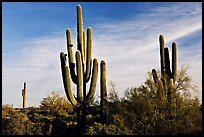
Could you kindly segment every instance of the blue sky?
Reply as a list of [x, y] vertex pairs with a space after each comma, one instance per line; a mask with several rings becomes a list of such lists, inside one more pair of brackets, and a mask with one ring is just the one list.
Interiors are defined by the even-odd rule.
[[[158, 38], [160, 34], [164, 35], [166, 45], [171, 51], [171, 43], [175, 41], [178, 47], [178, 65], [179, 69], [184, 65], [190, 64], [189, 73], [192, 77], [194, 84], [198, 85], [200, 93], [194, 94], [202, 100], [202, 19], [202, 2], [133, 2], [72, 2], [16, 2], [2, 2], [2, 85], [2, 104], [12, 104], [16, 107], [22, 107], [21, 89], [23, 88], [23, 82], [27, 81], [27, 106], [38, 106], [43, 97], [50, 95], [52, 91], [58, 91], [63, 97], [65, 95], [62, 83], [59, 53], [62, 51], [66, 52], [65, 29], [70, 28], [72, 32], [74, 45], [76, 42], [76, 6], [81, 3], [83, 15], [84, 28], [92, 27], [93, 31], [93, 57], [96, 57], [99, 61], [103, 59], [107, 61], [107, 79], [113, 81], [116, 85], [120, 97], [124, 96], [124, 90], [130, 87], [140, 86], [145, 80], [149, 71], [153, 68], [160, 69], [159, 56], [159, 47]], [[98, 98], [99, 95], [99, 79], [96, 94]]]

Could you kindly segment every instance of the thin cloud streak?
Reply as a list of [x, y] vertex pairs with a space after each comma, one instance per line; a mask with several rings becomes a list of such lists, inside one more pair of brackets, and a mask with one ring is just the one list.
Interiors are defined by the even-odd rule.
[[[123, 91], [127, 88], [131, 86], [139, 86], [144, 80], [146, 73], [153, 68], [159, 68], [159, 43], [158, 38], [160, 34], [164, 35], [166, 44], [171, 50], [171, 43], [184, 37], [191, 35], [196, 31], [202, 29], [201, 10], [195, 8], [197, 11], [184, 10], [184, 13], [178, 11], [181, 7], [166, 7], [162, 11], [156, 10], [157, 12], [153, 14], [146, 14], [147, 18], [141, 16], [141, 19], [135, 18], [125, 21], [117, 22], [114, 24], [100, 24], [96, 26], [94, 39], [95, 55], [97, 55], [101, 58], [107, 60], [108, 77], [116, 83], [120, 90], [120, 96], [123, 96]], [[179, 69], [183, 63], [187, 63], [179, 59]], [[189, 58], [189, 62], [191, 62], [190, 58], [194, 58], [192, 56], [188, 56], [185, 58]], [[96, 33], [98, 26], [100, 26], [99, 33]], [[199, 85], [202, 91], [201, 81], [200, 80]], [[191, 49], [185, 52], [192, 53]], [[175, 16], [175, 18], [179, 16], [183, 18], [177, 18], [171, 19]], [[191, 16], [191, 14], [185, 14], [187, 13], [191, 13], [195, 16]], [[171, 11], [171, 15], [168, 15], [169, 11]], [[196, 78], [196, 76], [194, 74], [193, 78]], [[197, 52], [192, 55], [195, 56]], [[169, 16], [171, 20], [168, 20]], [[181, 45], [178, 45], [178, 49]], [[199, 49], [202, 47], [199, 45]], [[201, 58], [197, 59], [201, 61]], [[200, 5], [196, 5], [196, 7]], [[192, 47], [193, 49], [196, 47]], [[104, 33], [101, 32], [104, 31]]]

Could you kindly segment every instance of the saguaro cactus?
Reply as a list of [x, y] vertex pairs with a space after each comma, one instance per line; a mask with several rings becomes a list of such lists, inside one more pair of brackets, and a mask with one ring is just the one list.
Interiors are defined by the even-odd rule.
[[[72, 39], [71, 30], [69, 29], [66, 30], [67, 42], [68, 58], [68, 62], [66, 58], [67, 54], [63, 52], [60, 53], [61, 66], [63, 81], [65, 92], [68, 99], [75, 108], [77, 108], [77, 124], [81, 131], [83, 132], [85, 131], [86, 119], [86, 108], [89, 103], [93, 100], [96, 88], [98, 73], [98, 61], [95, 57], [93, 61], [92, 74], [92, 78], [91, 76], [92, 56], [92, 31], [91, 27], [88, 27], [87, 32], [87, 38], [86, 40], [85, 32], [83, 28], [82, 9], [80, 5], [78, 5], [77, 8], [77, 49], [75, 54], [76, 60], [76, 64], [74, 60], [73, 50], [73, 46]], [[73, 93], [71, 79], [73, 83], [77, 85], [77, 98]], [[90, 79], [91, 78], [90, 87], [88, 92], [87, 94], [86, 88], [86, 84]]]
[[159, 80], [157, 76], [156, 71], [155, 69], [152, 69], [153, 79], [154, 77], [154, 82], [155, 82], [157, 86], [158, 92], [160, 98], [162, 98], [166, 97], [161, 94], [167, 95], [168, 108], [170, 109], [170, 112], [174, 106], [175, 108], [175, 101], [174, 103], [175, 93], [175, 86], [177, 75], [177, 51], [176, 44], [174, 41], [172, 44], [172, 72], [170, 66], [169, 51], [167, 47], [166, 48], [164, 42], [164, 38], [161, 34], [159, 37], [160, 45], [160, 49], [161, 67], [161, 80]]
[[99, 92], [101, 92], [100, 97], [101, 95], [100, 106], [100, 111], [101, 121], [102, 123], [106, 123], [107, 121], [107, 117], [108, 109], [107, 111], [108, 107], [107, 109], [108, 101], [107, 94], [106, 79], [106, 62], [103, 60], [102, 60], [100, 65], [101, 69], [101, 77], [100, 81], [101, 85], [100, 84], [101, 88], [100, 87], [101, 91]]
[[26, 82], [24, 82], [24, 88], [22, 90], [23, 104], [23, 109], [27, 108], [26, 107]]

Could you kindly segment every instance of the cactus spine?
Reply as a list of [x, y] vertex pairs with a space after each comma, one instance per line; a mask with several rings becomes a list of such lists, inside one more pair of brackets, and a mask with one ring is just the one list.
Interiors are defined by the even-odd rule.
[[27, 108], [26, 107], [26, 82], [24, 82], [24, 88], [22, 90], [23, 104], [23, 109]]
[[[169, 110], [171, 114], [169, 115], [172, 115], [172, 108], [175, 108], [175, 86], [177, 75], [177, 51], [176, 44], [174, 41], [172, 44], [172, 72], [170, 66], [169, 51], [167, 47], [166, 48], [164, 42], [164, 38], [161, 34], [159, 37], [160, 45], [160, 54], [161, 72], [161, 80], [158, 79], [155, 69], [152, 69], [152, 72], [155, 84], [157, 85], [157, 92], [159, 99], [164, 99], [165, 95], [167, 95], [167, 107]], [[161, 94], [165, 94], [163, 95]]]
[[[87, 38], [86, 40], [86, 35], [84, 30], [83, 28], [82, 9], [80, 5], [78, 5], [77, 8], [77, 50], [75, 54], [76, 60], [76, 64], [75, 62], [73, 52], [73, 47], [71, 31], [72, 30], [68, 29], [66, 30], [67, 42], [68, 58], [68, 62], [66, 58], [67, 55], [62, 52], [60, 53], [61, 67], [63, 82], [64, 87], [66, 95], [68, 99], [75, 108], [77, 108], [77, 125], [80, 130], [81, 133], [85, 132], [86, 120], [86, 108], [89, 103], [94, 99], [94, 96], [96, 88], [98, 73], [98, 60], [95, 58], [93, 59], [92, 76], [91, 78], [92, 55], [92, 31], [91, 27], [88, 27], [87, 32]], [[73, 93], [71, 81], [72, 79], [73, 83], [77, 85], [77, 98]], [[88, 93], [86, 93], [86, 84], [90, 79], [91, 77], [90, 87]], [[103, 77], [105, 77], [104, 75], [103, 73]]]

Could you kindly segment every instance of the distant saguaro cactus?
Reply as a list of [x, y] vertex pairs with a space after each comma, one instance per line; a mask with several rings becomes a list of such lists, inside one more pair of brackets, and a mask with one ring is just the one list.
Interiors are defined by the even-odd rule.
[[[61, 66], [63, 82], [66, 95], [68, 99], [75, 108], [77, 108], [77, 123], [79, 129], [80, 127], [80, 132], [85, 132], [86, 120], [86, 108], [89, 103], [94, 99], [94, 96], [96, 88], [98, 73], [98, 61], [95, 57], [93, 60], [92, 77], [91, 76], [92, 56], [92, 31], [91, 27], [88, 27], [87, 32], [87, 38], [86, 40], [85, 32], [83, 28], [82, 9], [80, 5], [78, 5], [77, 8], [77, 50], [75, 54], [76, 60], [76, 66], [75, 64], [73, 52], [73, 47], [71, 31], [72, 30], [68, 29], [66, 30], [67, 42], [68, 58], [68, 62], [66, 58], [67, 54], [63, 52], [60, 53]], [[75, 97], [74, 92], [73, 94], [71, 79], [73, 83], [77, 85], [77, 97]], [[90, 79], [91, 78], [90, 87], [88, 92], [87, 94], [86, 88], [86, 84]], [[105, 85], [104, 81], [100, 81], [104, 84], [101, 85]], [[102, 63], [106, 61], [101, 61], [101, 65]], [[105, 77], [104, 75], [103, 73], [103, 77]]]
[[23, 109], [27, 108], [26, 107], [26, 82], [24, 82], [24, 88], [22, 90], [23, 104]]
[[[153, 75], [154, 81], [157, 86], [158, 91], [157, 92], [159, 99], [165, 99], [165, 97], [167, 97], [168, 107], [168, 108], [171, 114], [172, 112], [172, 108], [175, 108], [175, 86], [177, 75], [177, 51], [176, 44], [174, 41], [172, 44], [172, 71], [170, 67], [170, 62], [169, 51], [167, 47], [165, 47], [164, 38], [161, 34], [159, 37], [160, 45], [161, 70], [161, 81], [158, 77], [155, 69], [152, 69], [152, 73]], [[167, 96], [165, 96], [166, 94]]]

